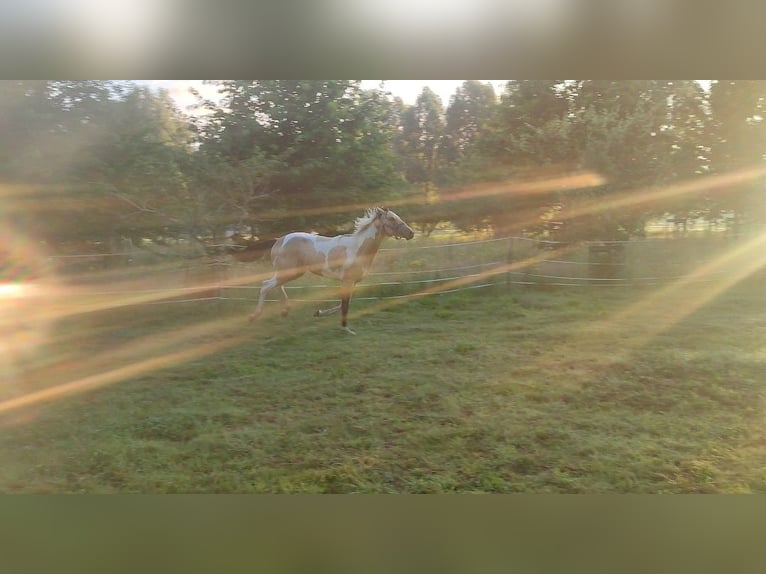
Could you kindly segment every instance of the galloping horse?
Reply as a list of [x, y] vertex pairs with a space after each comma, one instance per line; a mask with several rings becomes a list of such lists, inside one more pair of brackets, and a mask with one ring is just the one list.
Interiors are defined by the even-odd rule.
[[315, 311], [315, 316], [322, 316], [341, 311], [342, 315], [341, 323], [344, 330], [354, 335], [347, 325], [347, 317], [351, 295], [355, 285], [367, 274], [385, 236], [412, 239], [414, 232], [397, 214], [386, 208], [376, 207], [368, 210], [364, 216], [356, 219], [354, 233], [330, 237], [302, 232], [292, 232], [278, 239], [271, 250], [271, 260], [276, 273], [262, 283], [258, 303], [254, 313], [250, 317], [251, 321], [257, 319], [262, 312], [266, 295], [274, 288], [279, 288], [283, 305], [282, 316], [289, 312], [288, 298], [283, 285], [302, 276], [308, 271], [318, 275], [336, 279], [341, 282], [341, 301], [336, 307]]

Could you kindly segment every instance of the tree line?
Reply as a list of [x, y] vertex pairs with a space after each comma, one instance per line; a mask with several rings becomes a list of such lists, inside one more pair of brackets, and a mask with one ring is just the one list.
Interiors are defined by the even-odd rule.
[[178, 236], [208, 242], [235, 228], [264, 238], [299, 228], [337, 233], [367, 206], [377, 204], [401, 205], [400, 213], [427, 233], [444, 221], [463, 229], [553, 234], [566, 239], [623, 239], [642, 234], [649, 219], [665, 216], [741, 223], [766, 220], [763, 168], [766, 164], [766, 81], [663, 81], [538, 80], [508, 81], [498, 95], [490, 84], [465, 80], [446, 103], [427, 87], [410, 106], [381, 87], [363, 90], [360, 81], [213, 80], [220, 97], [210, 102], [200, 96], [195, 110], [179, 110], [167, 93], [128, 81], [0, 81], [0, 184], [4, 214], [16, 227], [55, 248], [68, 242], [108, 243], [117, 239], [161, 242]]

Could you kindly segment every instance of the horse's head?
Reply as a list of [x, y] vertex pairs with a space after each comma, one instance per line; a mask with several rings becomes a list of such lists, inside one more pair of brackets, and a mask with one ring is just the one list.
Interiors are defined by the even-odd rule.
[[414, 231], [395, 213], [389, 209], [378, 207], [376, 211], [377, 220], [380, 222], [380, 226], [383, 232], [388, 236], [396, 238], [404, 238], [410, 241], [414, 236]]

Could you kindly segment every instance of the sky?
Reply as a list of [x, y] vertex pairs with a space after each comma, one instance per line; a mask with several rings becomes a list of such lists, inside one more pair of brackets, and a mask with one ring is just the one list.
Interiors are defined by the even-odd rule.
[[[423, 87], [428, 86], [440, 97], [445, 108], [449, 103], [450, 98], [458, 87], [462, 84], [464, 80], [386, 80], [384, 85], [386, 89], [396, 96], [401, 97], [406, 104], [414, 104]], [[201, 80], [135, 80], [136, 82], [166, 89], [182, 111], [188, 111], [187, 107], [195, 103], [195, 99], [189, 92], [190, 87], [196, 88], [204, 97], [215, 98], [217, 89], [213, 86], [204, 85]], [[491, 82], [497, 94], [502, 91], [505, 80], [481, 80], [485, 82]], [[380, 85], [381, 80], [362, 80], [362, 87], [366, 89], [376, 87]]]

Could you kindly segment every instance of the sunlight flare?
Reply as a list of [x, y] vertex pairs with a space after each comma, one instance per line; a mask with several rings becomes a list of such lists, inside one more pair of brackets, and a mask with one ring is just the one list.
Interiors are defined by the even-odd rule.
[[[647, 323], [647, 332], [653, 336], [673, 326], [738, 283], [766, 267], [766, 231], [734, 248], [715, 259], [699, 267], [687, 276], [678, 279], [669, 285], [650, 294], [622, 311], [609, 321], [617, 325], [634, 317], [651, 318]], [[712, 276], [717, 276], [716, 279], [701, 283]], [[697, 289], [689, 288], [697, 283]]]
[[231, 340], [201, 344], [188, 349], [173, 352], [162, 356], [146, 359], [84, 377], [75, 381], [58, 385], [38, 391], [0, 402], [0, 414], [14, 410], [56, 400], [72, 395], [92, 390], [166, 368], [215, 353], [232, 344]]
[[[500, 182], [476, 184], [459, 188], [442, 190], [441, 201], [449, 202], [505, 196], [511, 197], [549, 194], [604, 185], [606, 181], [604, 177], [594, 171], [579, 171], [579, 172], [545, 176], [533, 179], [525, 178], [510, 178]], [[368, 201], [307, 208], [290, 209], [289, 213], [290, 217], [306, 217], [363, 211], [370, 208]], [[387, 200], [384, 206], [396, 208], [423, 204], [423, 196], [416, 194], [396, 199]], [[260, 215], [266, 220], [283, 218], [287, 213], [265, 211]], [[405, 219], [407, 214], [403, 212]]]
[[641, 189], [632, 189], [607, 196], [594, 198], [575, 208], [567, 215], [570, 219], [615, 210], [623, 210], [645, 205], [662, 205], [667, 201], [704, 192], [711, 192], [717, 195], [724, 195], [737, 189], [737, 186], [757, 179], [766, 176], [766, 168], [750, 168], [729, 173], [695, 178], [678, 183], [657, 187], [652, 187]]
[[24, 285], [11, 283], [4, 284], [0, 284], [0, 299], [15, 299], [24, 296], [26, 290]]

